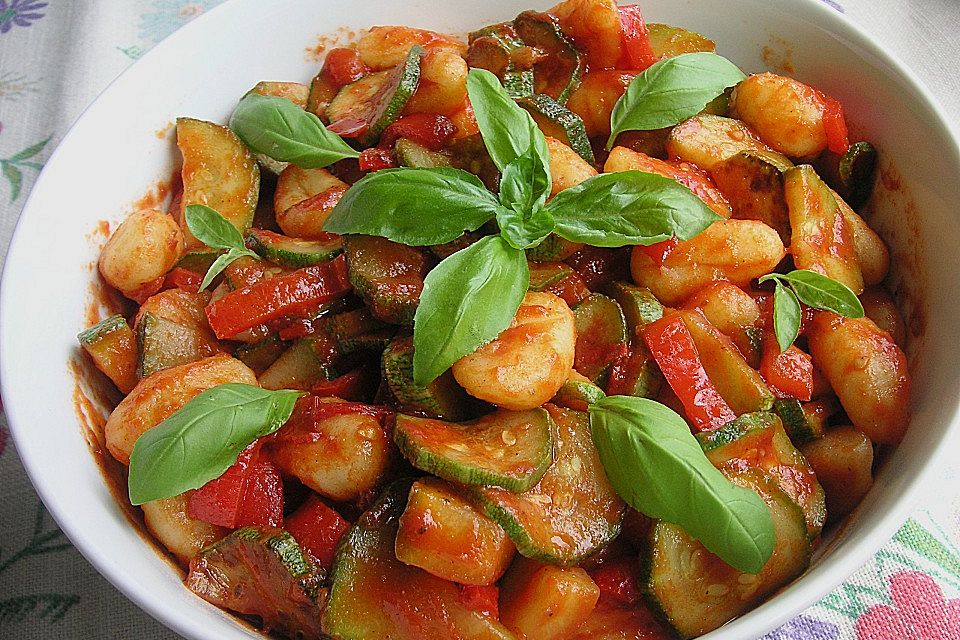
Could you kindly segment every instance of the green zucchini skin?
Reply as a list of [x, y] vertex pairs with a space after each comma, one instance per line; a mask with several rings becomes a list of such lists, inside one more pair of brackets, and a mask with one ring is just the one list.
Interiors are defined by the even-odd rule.
[[258, 378], [262, 387], [271, 390], [286, 389], [309, 390], [314, 383], [324, 380], [331, 380], [337, 377], [338, 373], [331, 364], [328, 350], [323, 340], [311, 336], [296, 341], [273, 362]]
[[515, 99], [533, 95], [534, 91], [534, 73], [532, 67], [534, 52], [520, 40], [512, 24], [508, 22], [488, 26], [469, 35], [469, 47], [466, 59], [470, 67], [486, 69], [498, 76], [509, 96]]
[[352, 235], [344, 238], [344, 250], [347, 258], [349, 279], [356, 292], [376, 318], [391, 324], [412, 325], [428, 267], [427, 257], [422, 249], [395, 243], [381, 237]]
[[340, 238], [334, 238], [327, 240], [308, 240], [293, 238], [266, 230], [252, 229], [247, 232], [245, 243], [247, 247], [265, 259], [280, 266], [297, 269], [316, 265], [334, 258], [342, 252], [342, 242]]
[[325, 633], [340, 640], [367, 640], [373, 638], [389, 638], [393, 640], [422, 640], [426, 638], [456, 638], [460, 640], [514, 640], [514, 636], [495, 619], [467, 608], [462, 602], [459, 589], [455, 584], [397, 560], [395, 546], [399, 522], [406, 505], [411, 486], [411, 480], [398, 480], [385, 489], [377, 503], [364, 513], [344, 535], [337, 548], [331, 572], [331, 585], [326, 607], [322, 614], [322, 625]]
[[574, 273], [573, 269], [567, 265], [561, 262], [541, 262], [529, 261], [530, 280], [529, 291], [541, 292], [546, 290], [553, 285], [558, 283]]
[[499, 487], [471, 487], [467, 495], [485, 514], [503, 527], [523, 556], [560, 566], [574, 566], [599, 551], [619, 534], [626, 507], [609, 483], [592, 440], [587, 414], [547, 404], [545, 408], [550, 414], [556, 429], [554, 436], [554, 461], [536, 486], [523, 493], [515, 493]]
[[628, 336], [624, 315], [618, 303], [612, 299], [601, 294], [593, 293], [573, 309], [577, 338], [575, 360], [575, 369], [592, 381], [602, 387], [606, 384], [613, 363], [626, 347]]
[[583, 121], [580, 117], [546, 94], [536, 94], [531, 96], [518, 99], [518, 104], [529, 112], [545, 135], [556, 138], [569, 146], [589, 164], [594, 165], [596, 161]]
[[803, 409], [802, 405], [798, 400], [791, 398], [778, 399], [774, 402], [773, 410], [782, 420], [784, 427], [792, 442], [798, 447], [818, 439], [824, 435], [824, 425], [809, 419]]
[[415, 467], [451, 481], [465, 484], [498, 486], [518, 493], [528, 490], [539, 482], [553, 460], [553, 444], [552, 433], [555, 429], [549, 414], [543, 408], [519, 412], [500, 410], [470, 422], [457, 424], [403, 415], [397, 415], [394, 431], [394, 439], [400, 450]]
[[274, 336], [270, 336], [262, 341], [250, 344], [241, 344], [234, 352], [234, 356], [253, 370], [258, 376], [268, 369], [287, 349], [287, 345]]
[[452, 166], [452, 161], [448, 155], [431, 150], [411, 140], [404, 138], [400, 138], [395, 142], [394, 151], [397, 161], [401, 166], [415, 168], [439, 168]]
[[467, 411], [472, 404], [464, 390], [456, 383], [451, 372], [447, 371], [424, 388], [413, 383], [413, 336], [395, 338], [382, 353], [382, 376], [401, 410], [446, 420], [456, 421], [466, 418]]
[[556, 18], [549, 14], [533, 11], [524, 11], [515, 18], [513, 26], [523, 43], [546, 53], [546, 58], [534, 64], [534, 88], [537, 93], [548, 95], [563, 105], [579, 85], [586, 66], [584, 58], [575, 46], [564, 34]]
[[77, 339], [83, 349], [90, 355], [98, 369], [108, 376], [122, 393], [129, 393], [136, 385], [138, 381], [137, 371], [138, 351], [135, 334], [122, 315], [114, 315], [103, 320], [78, 334]]

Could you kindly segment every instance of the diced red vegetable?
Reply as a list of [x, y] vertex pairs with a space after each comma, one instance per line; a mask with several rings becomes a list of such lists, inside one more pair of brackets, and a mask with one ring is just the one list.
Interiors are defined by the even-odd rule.
[[310, 393], [320, 397], [334, 397], [346, 400], [358, 400], [367, 396], [367, 392], [374, 383], [379, 381], [379, 369], [373, 370], [368, 367], [362, 367], [353, 370], [332, 380], [322, 380], [314, 384]]
[[499, 593], [499, 589], [495, 584], [486, 586], [470, 585], [459, 585], [461, 601], [468, 608], [479, 613], [495, 618], [499, 618], [499, 609], [498, 605]]
[[338, 89], [361, 78], [370, 72], [369, 68], [363, 63], [357, 50], [353, 48], [342, 47], [333, 49], [327, 54], [322, 70], [322, 74], [332, 87]]
[[561, 298], [571, 307], [575, 306], [588, 297], [591, 293], [578, 273], [574, 273], [547, 288], [546, 291], [555, 295]]
[[296, 512], [286, 518], [284, 527], [294, 538], [303, 550], [318, 564], [328, 570], [331, 568], [336, 546], [350, 524], [333, 509], [324, 503], [316, 494], [312, 494]]
[[606, 285], [614, 281], [630, 279], [630, 250], [586, 246], [565, 261], [570, 266], [581, 276], [586, 287], [593, 291], [601, 289]]
[[659, 268], [667, 258], [679, 244], [679, 239], [675, 236], [668, 240], [645, 246], [643, 245], [638, 245], [638, 249], [648, 256]]
[[792, 344], [786, 351], [781, 352], [773, 333], [768, 333], [763, 339], [763, 353], [759, 370], [761, 375], [776, 396], [793, 398], [805, 402], [811, 400], [813, 389], [813, 368], [812, 357]]
[[238, 456], [237, 462], [219, 477], [205, 484], [192, 494], [188, 503], [188, 515], [192, 518], [220, 526], [234, 528], [257, 525], [279, 527], [282, 521], [283, 505], [283, 485], [278, 471], [273, 464], [261, 456], [262, 441], [255, 441]]
[[393, 413], [385, 407], [370, 405], [357, 402], [333, 402], [323, 399], [317, 395], [308, 395], [298, 399], [293, 412], [286, 424], [277, 434], [278, 438], [290, 442], [310, 443], [315, 441], [317, 436], [324, 437], [315, 432], [316, 425], [323, 420], [341, 415], [360, 414], [374, 417], [382, 423], [386, 417]]
[[641, 597], [638, 586], [638, 564], [635, 559], [626, 557], [608, 561], [603, 564], [595, 570], [590, 571], [590, 575], [601, 591], [601, 597], [611, 600], [626, 606], [634, 606], [639, 602]]
[[719, 393], [707, 375], [692, 337], [681, 317], [675, 315], [664, 317], [644, 327], [642, 335], [669, 385], [683, 405], [687, 417], [698, 431], [716, 430], [734, 419], [736, 415]]
[[392, 147], [399, 138], [406, 138], [434, 151], [438, 151], [444, 147], [457, 132], [457, 127], [450, 118], [439, 114], [420, 113], [403, 116], [385, 129], [381, 137], [380, 147]]
[[192, 293], [197, 293], [201, 284], [203, 279], [203, 275], [191, 270], [179, 267], [175, 267], [166, 275], [164, 283], [164, 288], [177, 288]]
[[622, 30], [621, 39], [623, 50], [623, 56], [618, 68], [641, 71], [646, 69], [658, 60], [652, 48], [649, 30], [645, 22], [639, 5], [619, 6], [619, 16]]
[[359, 159], [359, 166], [361, 171], [368, 172], [372, 172], [390, 168], [394, 168], [397, 166], [392, 149], [381, 147], [374, 147], [361, 151]]
[[607, 395], [633, 395], [634, 390], [628, 381], [635, 378], [635, 372], [640, 371], [649, 358], [649, 354], [634, 345], [629, 345], [619, 355], [612, 365], [606, 391]]
[[824, 107], [823, 120], [824, 130], [827, 140], [829, 150], [840, 155], [844, 154], [849, 146], [849, 136], [843, 107], [841, 103], [829, 95], [817, 90], [816, 92]]
[[133, 300], [139, 304], [143, 304], [147, 299], [160, 291], [163, 287], [165, 280], [164, 276], [161, 276], [156, 279], [142, 285], [135, 290], [123, 292], [125, 296]]
[[263, 280], [252, 285], [229, 293], [206, 307], [206, 314], [210, 325], [217, 337], [221, 339], [231, 338], [243, 331], [286, 315], [298, 314], [345, 295], [351, 291], [345, 257], [341, 255], [335, 259], [285, 275]]

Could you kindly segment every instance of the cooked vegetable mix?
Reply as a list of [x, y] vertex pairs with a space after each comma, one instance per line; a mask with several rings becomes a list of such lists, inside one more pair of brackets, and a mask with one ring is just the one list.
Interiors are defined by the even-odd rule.
[[909, 422], [910, 377], [905, 354], [906, 324], [882, 283], [891, 264], [885, 243], [856, 211], [869, 197], [879, 152], [868, 141], [850, 140], [841, 103], [802, 81], [770, 73], [746, 75], [705, 36], [671, 25], [646, 23], [638, 6], [619, 6], [612, 0], [566, 0], [553, 8], [476, 29], [466, 43], [448, 35], [402, 26], [374, 27], [353, 44], [331, 50], [311, 83], [264, 80], [240, 98], [228, 126], [184, 117], [176, 122], [183, 186], [168, 210], [137, 210], [114, 231], [98, 262], [103, 280], [137, 305], [136, 312], [104, 319], [77, 336], [93, 364], [125, 395], [104, 426], [106, 448], [128, 471], [129, 500], [142, 507], [147, 530], [188, 570], [187, 588], [280, 637], [339, 640], [694, 638], [742, 614], [804, 571], [825, 525], [839, 522], [869, 490], [877, 458], [901, 440]]

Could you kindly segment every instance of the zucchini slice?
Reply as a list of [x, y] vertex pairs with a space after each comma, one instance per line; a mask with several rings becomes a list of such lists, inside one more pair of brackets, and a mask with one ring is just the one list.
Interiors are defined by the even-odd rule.
[[529, 266], [530, 278], [529, 291], [541, 292], [558, 283], [571, 275], [574, 271], [571, 267], [561, 262], [542, 262], [530, 261]]
[[261, 386], [268, 390], [288, 389], [309, 390], [314, 383], [324, 380], [331, 380], [337, 377], [338, 372], [332, 366], [332, 361], [335, 351], [329, 341], [321, 338], [310, 337], [298, 340], [278, 357], [258, 378]]
[[738, 120], [710, 114], [701, 114], [681, 123], [672, 129], [666, 143], [667, 156], [690, 162], [707, 171], [712, 171], [717, 164], [741, 152], [750, 151], [776, 165], [792, 166], [787, 158], [764, 145], [746, 125]]
[[497, 581], [506, 570], [515, 554], [515, 548], [502, 528], [480, 512], [459, 493], [454, 486], [438, 478], [426, 477], [415, 482], [411, 488], [405, 509], [400, 518], [395, 547], [397, 559], [406, 564], [418, 567], [438, 577], [462, 584], [489, 585]]
[[342, 252], [342, 242], [339, 237], [326, 240], [308, 240], [290, 237], [266, 230], [258, 229], [251, 229], [246, 235], [246, 245], [260, 256], [280, 266], [295, 269], [312, 266], [334, 258]]
[[527, 249], [526, 253], [529, 260], [549, 262], [565, 260], [579, 251], [583, 248], [584, 244], [569, 241], [555, 234], [549, 234], [539, 245]]
[[425, 253], [419, 248], [405, 246], [380, 237], [353, 235], [344, 238], [344, 247], [349, 269], [349, 279], [356, 292], [371, 310], [375, 317], [391, 324], [412, 325], [428, 266]]
[[519, 412], [499, 410], [467, 423], [454, 424], [443, 421], [397, 415], [393, 438], [401, 451], [415, 467], [451, 481], [474, 485], [490, 485], [502, 487], [515, 492], [523, 492], [537, 484], [553, 461], [552, 420], [543, 408]]
[[591, 165], [595, 165], [595, 157], [583, 121], [580, 117], [546, 94], [536, 94], [529, 97], [522, 98], [517, 101], [519, 105], [529, 112], [538, 126], [545, 135], [559, 140], [571, 148], [587, 162]]
[[728, 477], [733, 483], [756, 491], [770, 508], [776, 534], [776, 544], [773, 554], [761, 571], [756, 575], [741, 573], [712, 554], [677, 525], [659, 521], [652, 527], [646, 547], [641, 550], [642, 588], [667, 622], [684, 638], [692, 638], [712, 631], [731, 619], [749, 610], [765, 597], [800, 574], [809, 563], [811, 548], [802, 511], [776, 484], [754, 469], [739, 473], [727, 472]]
[[452, 166], [452, 159], [444, 153], [433, 151], [411, 140], [404, 138], [399, 138], [395, 144], [394, 151], [397, 161], [401, 166], [415, 168], [439, 168]]
[[178, 146], [183, 158], [181, 174], [183, 183], [182, 205], [178, 221], [184, 234], [187, 249], [202, 248], [203, 244], [192, 235], [183, 218], [183, 211], [186, 206], [197, 204], [206, 205], [216, 210], [243, 234], [252, 224], [259, 194], [260, 175], [257, 163], [247, 148], [228, 127], [204, 121], [187, 118], [178, 118], [176, 126]]
[[534, 93], [534, 75], [532, 67], [534, 62], [535, 52], [521, 41], [511, 23], [498, 23], [469, 34], [469, 47], [466, 58], [469, 67], [486, 69], [499, 77], [508, 94], [514, 99], [529, 96]]
[[877, 151], [869, 142], [861, 141], [850, 145], [844, 155], [838, 155], [828, 151], [822, 154], [814, 163], [817, 173], [854, 209], [858, 209], [867, 202], [873, 188], [877, 164]]
[[820, 438], [824, 435], [826, 427], [826, 416], [816, 409], [823, 405], [816, 403], [806, 403], [814, 406], [808, 411], [805, 405], [794, 398], [777, 399], [774, 403], [773, 410], [782, 420], [784, 427], [792, 442], [798, 447]]
[[571, 377], [566, 380], [551, 402], [560, 406], [578, 411], [587, 411], [588, 406], [597, 402], [606, 396], [602, 389], [581, 375], [572, 372]]
[[789, 439], [780, 420], [775, 414], [766, 411], [743, 415], [714, 432], [702, 432], [696, 435], [709, 461], [722, 470], [726, 465], [732, 468], [755, 468], [774, 480], [787, 495], [803, 510], [809, 537], [812, 541], [820, 534], [826, 518], [824, 493], [811, 466]]
[[392, 70], [373, 73], [343, 87], [328, 105], [326, 114], [330, 122], [328, 129], [344, 137], [357, 138], [362, 145], [367, 146], [374, 144], [384, 129], [398, 119], [407, 102], [417, 89], [420, 81], [420, 61], [425, 49], [415, 44], [408, 53], [405, 60]]
[[381, 351], [386, 348], [389, 343], [395, 328], [374, 318], [368, 309], [363, 308], [323, 318], [320, 322], [318, 329], [332, 340], [340, 354], [346, 354], [358, 351], [372, 350]]
[[210, 296], [204, 292], [192, 293], [178, 289], [169, 289], [156, 294], [144, 302], [137, 315], [134, 325], [139, 350], [137, 374], [143, 378], [163, 369], [196, 361], [220, 352], [221, 348], [210, 328], [204, 311]]
[[776, 158], [764, 157], [748, 150], [734, 155], [718, 164], [709, 173], [719, 189], [727, 199], [737, 218], [758, 220], [775, 229], [785, 244], [789, 244], [791, 230], [788, 210], [784, 195], [784, 181], [783, 172], [790, 168], [791, 164], [779, 162]]
[[[301, 109], [306, 109], [310, 88], [301, 83], [291, 82], [279, 82], [265, 81], [259, 83], [245, 95], [255, 94], [265, 96], [278, 97], [287, 99]], [[278, 176], [290, 163], [275, 160], [264, 154], [256, 153], [255, 158], [261, 169]]]
[[709, 52], [715, 52], [716, 46], [713, 41], [696, 32], [665, 24], [649, 23], [648, 28], [651, 48], [656, 58], [675, 57], [686, 53]]
[[243, 344], [236, 349], [233, 356], [249, 367], [259, 376], [271, 366], [287, 349], [286, 345], [275, 336], [271, 336], [261, 341], [250, 344]]
[[410, 485], [409, 481], [399, 481], [387, 487], [377, 503], [361, 516], [342, 538], [337, 549], [331, 574], [332, 582], [326, 608], [322, 614], [323, 628], [326, 633], [341, 640], [367, 640], [373, 638], [388, 638], [392, 640], [422, 640], [426, 638], [442, 638], [454, 640], [513, 640], [514, 636], [495, 619], [469, 609], [462, 603], [459, 590], [455, 584], [397, 560], [395, 550], [395, 543], [400, 519], [406, 503]]
[[413, 337], [395, 338], [382, 353], [382, 375], [390, 391], [402, 410], [433, 416], [443, 420], [459, 420], [464, 418], [467, 407], [470, 403], [466, 392], [456, 383], [451, 371], [447, 371], [425, 387], [416, 386], [413, 381]]
[[616, 301], [601, 294], [593, 293], [573, 309], [576, 331], [575, 370], [600, 386], [604, 386], [613, 363], [625, 351], [628, 337], [624, 315]]
[[212, 604], [246, 615], [256, 616], [262, 619], [265, 630], [279, 632], [290, 637], [322, 638], [320, 621], [321, 609], [327, 591], [320, 586], [324, 577], [321, 570], [315, 567], [290, 534], [282, 529], [247, 527], [236, 531], [222, 540], [206, 548], [191, 562], [186, 584], [189, 589]]
[[515, 31], [525, 45], [540, 51], [545, 56], [534, 64], [534, 88], [536, 93], [548, 95], [561, 104], [565, 103], [573, 91], [578, 87], [586, 65], [582, 55], [568, 38], [564, 35], [556, 18], [550, 14], [533, 11], [525, 11], [518, 15], [512, 23]]
[[137, 348], [135, 335], [122, 315], [114, 315], [103, 320], [82, 332], [77, 337], [81, 346], [92, 358], [97, 368], [111, 379], [111, 380], [122, 393], [127, 394], [135, 387], [138, 381], [137, 372]]
[[588, 419], [585, 413], [567, 410], [549, 404], [544, 407], [549, 413], [554, 425], [554, 461], [537, 485], [524, 493], [515, 493], [499, 487], [472, 487], [468, 494], [489, 517], [503, 526], [521, 554], [527, 557], [562, 566], [573, 566], [600, 550], [618, 535], [626, 509], [625, 505], [609, 483], [592, 440]]
[[220, 251], [206, 250], [196, 250], [186, 252], [173, 267], [186, 269], [202, 275], [206, 274], [210, 267], [220, 254]]
[[610, 284], [606, 289], [608, 295], [614, 299], [620, 306], [627, 324], [628, 333], [633, 333], [637, 330], [663, 317], [664, 307], [647, 287], [641, 287], [618, 281]]

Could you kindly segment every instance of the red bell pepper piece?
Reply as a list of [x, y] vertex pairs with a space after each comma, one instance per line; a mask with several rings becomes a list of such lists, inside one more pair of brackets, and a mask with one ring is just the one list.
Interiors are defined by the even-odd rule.
[[635, 606], [640, 600], [641, 596], [637, 585], [639, 580], [637, 564], [636, 560], [628, 558], [622, 558], [614, 560], [607, 561], [598, 568], [590, 572], [591, 577], [600, 589], [601, 597], [626, 606]]
[[356, 81], [368, 74], [370, 70], [362, 61], [357, 49], [344, 47], [332, 49], [326, 56], [321, 73], [331, 86], [338, 89], [345, 85]]
[[345, 415], [358, 414], [373, 417], [383, 424], [386, 417], [393, 413], [385, 407], [369, 405], [357, 402], [333, 402], [322, 399], [317, 395], [308, 395], [298, 399], [293, 412], [290, 418], [281, 430], [277, 432], [277, 438], [292, 443], [310, 443], [326, 436], [317, 432], [316, 427], [321, 421], [334, 417]]
[[203, 279], [203, 275], [181, 267], [176, 267], [166, 274], [164, 285], [165, 288], [177, 288], [192, 293], [197, 293], [201, 284]]
[[444, 147], [457, 131], [457, 127], [450, 118], [439, 114], [419, 113], [405, 116], [399, 119], [385, 129], [381, 137], [379, 147], [392, 147], [399, 138], [406, 138], [434, 151], [438, 151]]
[[285, 520], [284, 527], [314, 562], [328, 570], [332, 565], [335, 549], [340, 539], [351, 525], [336, 512], [328, 506], [315, 494], [311, 494], [301, 507]]
[[711, 431], [719, 428], [736, 418], [736, 415], [711, 382], [703, 366], [692, 337], [681, 317], [675, 315], [664, 317], [644, 327], [642, 335], [668, 383], [684, 407], [686, 415], [697, 431]]
[[223, 527], [236, 528], [253, 525], [279, 527], [283, 519], [283, 485], [277, 467], [261, 456], [262, 441], [255, 441], [238, 456], [237, 462], [219, 477], [203, 485], [191, 495], [188, 504], [188, 515], [192, 518]]
[[661, 267], [666, 258], [676, 249], [680, 242], [678, 238], [675, 236], [670, 239], [650, 245], [637, 245], [638, 249], [648, 256], [656, 265], [657, 267]]
[[311, 393], [320, 397], [334, 397], [346, 400], [357, 400], [365, 397], [374, 380], [379, 381], [379, 369], [376, 370], [376, 376], [372, 376], [373, 370], [368, 367], [361, 367], [351, 371], [332, 380], [323, 380], [315, 383], [311, 389]]
[[263, 280], [251, 285], [229, 293], [206, 307], [208, 321], [218, 339], [230, 338], [243, 331], [286, 315], [299, 314], [351, 292], [345, 257], [341, 255], [331, 261], [298, 270], [289, 274]]
[[361, 151], [359, 159], [359, 166], [361, 171], [368, 172], [372, 172], [390, 168], [394, 168], [397, 166], [391, 149], [380, 147], [374, 147]]
[[823, 119], [823, 124], [829, 150], [840, 155], [844, 154], [849, 146], [849, 136], [843, 107], [841, 103], [832, 97], [818, 90], [814, 90], [824, 106]]
[[810, 401], [813, 393], [813, 368], [812, 357], [792, 344], [786, 351], [781, 352], [775, 337], [772, 333], [766, 333], [763, 342], [763, 351], [759, 371], [762, 376], [776, 396], [794, 398], [803, 402]]
[[498, 605], [499, 593], [499, 589], [495, 584], [486, 586], [470, 585], [459, 585], [461, 601], [465, 607], [479, 613], [495, 618], [499, 618], [499, 609]]
[[639, 5], [619, 6], [619, 16], [622, 30], [621, 39], [623, 50], [623, 56], [618, 68], [641, 71], [658, 61], [657, 57], [652, 48], [649, 30], [645, 22]]

